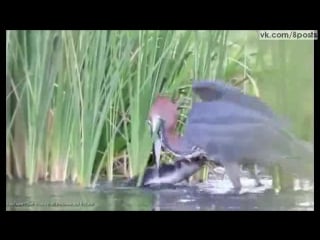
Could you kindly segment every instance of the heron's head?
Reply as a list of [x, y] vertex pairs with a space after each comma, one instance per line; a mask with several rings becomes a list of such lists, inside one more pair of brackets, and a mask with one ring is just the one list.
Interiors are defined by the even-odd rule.
[[161, 146], [162, 145], [159, 133], [161, 129], [167, 131], [173, 131], [175, 130], [178, 118], [178, 104], [172, 101], [170, 98], [162, 96], [158, 96], [155, 101], [150, 110], [149, 114], [149, 118], [148, 122], [150, 126], [150, 128], [154, 143], [154, 148], [157, 166], [159, 166], [160, 162]]
[[157, 121], [161, 120], [160, 119], [164, 120], [166, 129], [174, 130], [176, 127], [177, 122], [178, 118], [178, 104], [174, 102], [168, 97], [162, 96], [158, 96], [155, 101], [150, 110], [149, 115], [149, 119], [151, 126], [156, 126]]

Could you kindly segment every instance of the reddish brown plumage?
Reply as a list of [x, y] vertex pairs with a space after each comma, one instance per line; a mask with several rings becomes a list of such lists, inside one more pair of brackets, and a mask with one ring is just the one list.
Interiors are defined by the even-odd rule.
[[149, 117], [151, 120], [152, 116], [158, 115], [163, 119], [165, 120], [166, 124], [166, 129], [170, 131], [175, 131], [178, 117], [178, 105], [172, 101], [171, 100], [170, 98], [163, 96], [158, 96], [150, 110]]
[[179, 139], [180, 139], [177, 133], [176, 134], [176, 129], [178, 117], [178, 104], [172, 101], [169, 97], [163, 96], [158, 96], [155, 101], [152, 107], [151, 108], [149, 115], [149, 119], [151, 120], [153, 116], [157, 115], [161, 117], [165, 122], [165, 130], [168, 140], [169, 144], [173, 147], [179, 147]]

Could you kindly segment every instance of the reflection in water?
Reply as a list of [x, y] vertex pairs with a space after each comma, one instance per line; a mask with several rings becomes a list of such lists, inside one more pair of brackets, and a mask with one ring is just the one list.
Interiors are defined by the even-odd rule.
[[[209, 181], [207, 185], [200, 184], [193, 186], [180, 185], [157, 189], [144, 189], [124, 187], [120, 184], [100, 183], [95, 189], [83, 189], [73, 185], [40, 183], [36, 185], [30, 186], [24, 182], [14, 181], [7, 181], [6, 187], [7, 189], [7, 210], [58, 210], [93, 211], [97, 210], [104, 211], [159, 211], [174, 210], [178, 211], [201, 210], [207, 211], [220, 210], [314, 210], [314, 195], [313, 191], [294, 191], [277, 194], [270, 190], [265, 189], [264, 191], [254, 189], [241, 195], [233, 195], [222, 193], [221, 188], [217, 183], [213, 183]], [[224, 182], [225, 181], [219, 181], [220, 186]]]
[[159, 211], [161, 210], [160, 203], [160, 194], [159, 192], [155, 192], [154, 195], [154, 201], [152, 210], [155, 211]]
[[87, 211], [112, 211], [116, 210], [129, 211], [135, 210], [146, 211], [150, 211], [152, 208], [153, 197], [152, 193], [142, 193], [141, 189], [134, 188], [118, 189], [107, 184], [104, 184], [108, 187], [101, 187], [98, 189], [83, 189], [74, 185], [64, 184], [55, 184], [41, 183], [31, 186], [24, 182], [12, 182], [7, 181], [6, 188], [7, 186], [6, 209], [9, 210], [49, 210]]

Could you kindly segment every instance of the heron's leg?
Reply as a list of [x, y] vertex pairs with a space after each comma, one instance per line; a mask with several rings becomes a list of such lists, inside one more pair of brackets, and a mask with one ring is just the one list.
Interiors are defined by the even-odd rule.
[[241, 188], [240, 175], [240, 165], [236, 163], [230, 162], [227, 163], [224, 163], [225, 171], [233, 185], [235, 194], [236, 193], [240, 193]]
[[246, 167], [248, 168], [248, 169], [251, 177], [255, 180], [256, 184], [256, 185], [254, 186], [259, 187], [264, 185], [260, 182], [259, 176], [258, 178], [257, 172], [256, 165], [251, 165]]
[[191, 183], [192, 176], [190, 176], [186, 178], [185, 180], [189, 186], [190, 182]]

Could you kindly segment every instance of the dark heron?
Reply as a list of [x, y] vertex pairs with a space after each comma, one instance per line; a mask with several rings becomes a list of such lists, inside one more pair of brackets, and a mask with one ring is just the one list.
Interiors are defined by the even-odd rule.
[[176, 156], [176, 157], [189, 159], [199, 156], [204, 156], [208, 159], [219, 163], [224, 166], [226, 173], [231, 181], [236, 192], [241, 191], [240, 172], [240, 165], [255, 165], [270, 166], [274, 164], [278, 164], [288, 171], [299, 176], [308, 177], [313, 173], [313, 169], [306, 167], [310, 165], [305, 160], [313, 160], [313, 150], [297, 139], [290, 133], [282, 120], [275, 115], [269, 107], [256, 97], [250, 96], [243, 93], [239, 89], [217, 81], [196, 81], [193, 85], [193, 92], [199, 96], [202, 102], [194, 102], [188, 116], [183, 137], [172, 134], [173, 124], [176, 118], [175, 114], [170, 114], [171, 109], [178, 106], [171, 103], [161, 101], [157, 99], [150, 113], [150, 119], [153, 133], [155, 137], [155, 149], [156, 155], [160, 153], [162, 147]]

